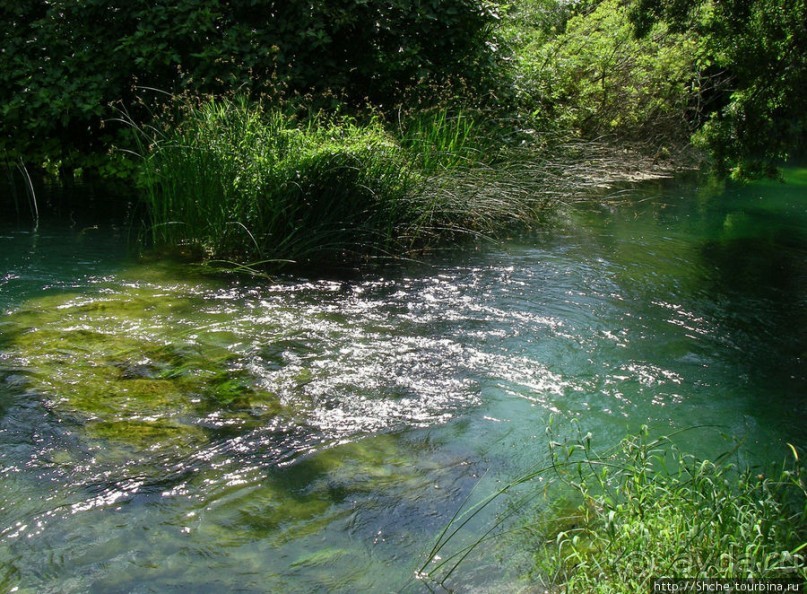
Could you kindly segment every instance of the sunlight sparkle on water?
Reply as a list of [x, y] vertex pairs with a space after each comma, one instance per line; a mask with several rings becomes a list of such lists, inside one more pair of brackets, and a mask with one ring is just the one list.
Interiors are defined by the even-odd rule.
[[[699, 185], [652, 185], [638, 201], [625, 194], [607, 208], [582, 202], [561, 213], [557, 225], [504, 245], [430, 256], [428, 261], [327, 280], [212, 277], [175, 265], [109, 259], [110, 243], [78, 242], [74, 231], [12, 233], [0, 252], [6, 267], [0, 281], [0, 518], [0, 589], [78, 593], [112, 591], [289, 591], [314, 592], [401, 591], [461, 502], [480, 500], [526, 470], [546, 465], [547, 427], [553, 414], [558, 437], [590, 431], [597, 446], [610, 446], [645, 424], [662, 433], [702, 424], [720, 425], [720, 431], [698, 436], [689, 444], [699, 457], [727, 451], [722, 433], [747, 441], [756, 460], [782, 460], [782, 440], [804, 446], [804, 339], [793, 332], [804, 326], [807, 283], [803, 194], [774, 185], [763, 202], [757, 189], [735, 189], [733, 196], [709, 196]], [[535, 549], [490, 538], [477, 558], [454, 576], [457, 591], [516, 591], [519, 585], [501, 572], [519, 567], [516, 552]], [[503, 504], [467, 530], [470, 541], [485, 535]]]

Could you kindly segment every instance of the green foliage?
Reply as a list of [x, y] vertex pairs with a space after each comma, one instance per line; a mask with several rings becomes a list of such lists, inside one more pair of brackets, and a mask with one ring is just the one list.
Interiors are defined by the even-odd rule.
[[526, 48], [539, 46], [547, 42], [564, 31], [568, 20], [574, 13], [578, 4], [561, 2], [554, 0], [524, 0], [503, 6], [503, 17], [498, 32], [500, 40], [507, 45], [508, 50], [519, 56]]
[[463, 112], [438, 111], [405, 121], [397, 139], [374, 116], [362, 125], [352, 118], [317, 115], [303, 119], [243, 99], [185, 103], [179, 115], [168, 119], [163, 128], [139, 127], [129, 119], [143, 157], [141, 181], [150, 220], [149, 241], [155, 248], [179, 249], [181, 256], [227, 258], [243, 269], [245, 261], [273, 265], [288, 262], [319, 265], [381, 257], [397, 257], [458, 235], [494, 236], [513, 226], [526, 227], [534, 223], [547, 198], [538, 188], [544, 179], [531, 168], [535, 155], [526, 155], [522, 162], [494, 163], [475, 118]]
[[[107, 29], [96, 25], [106, 21], [106, 11], [101, 1], [47, 3], [43, 2], [15, 2], [8, 0], [0, 3], [0, 20], [5, 24], [0, 30], [0, 114], [0, 156], [12, 160], [22, 158], [28, 163], [41, 164], [48, 160], [58, 161], [76, 158], [76, 152], [96, 148], [110, 140], [100, 123], [106, 102], [113, 98], [106, 89], [121, 85], [121, 64], [115, 62], [114, 46], [108, 44]], [[87, 30], [92, 25], [93, 35]]]
[[348, 119], [330, 120], [318, 116], [302, 125], [277, 111], [265, 112], [260, 106], [243, 101], [211, 101], [187, 108], [184, 118], [157, 137], [140, 136], [144, 152], [143, 179], [151, 221], [151, 238], [155, 246], [197, 245], [213, 255], [244, 260], [287, 260], [319, 262], [346, 259], [367, 253], [382, 254], [393, 249], [399, 227], [415, 220], [411, 199], [418, 177], [408, 166], [399, 147], [377, 121], [360, 127]]
[[[732, 451], [710, 462], [682, 452], [669, 437], [651, 439], [645, 427], [640, 433], [626, 437], [617, 448], [599, 454], [591, 448], [592, 434], [550, 444], [550, 463], [515, 479], [464, 511], [465, 502], [439, 536], [418, 576], [445, 587], [449, 578], [482, 543], [501, 535], [503, 527], [510, 526], [509, 533], [526, 537], [534, 548], [535, 569], [529, 577], [531, 583], [540, 582], [552, 592], [595, 592], [603, 594], [630, 594], [651, 590], [652, 580], [662, 576], [714, 578], [807, 579], [807, 481], [796, 449], [791, 445], [791, 459], [768, 476], [727, 462]], [[511, 499], [507, 508], [474, 542], [462, 543], [463, 533], [472, 521], [483, 516], [484, 510], [507, 494]], [[535, 518], [536, 502], [543, 504]]]
[[803, 146], [807, 121], [807, 53], [807, 10], [804, 0], [771, 1], [644, 0], [562, 3], [549, 0], [532, 0], [512, 6], [506, 13], [502, 34], [513, 54], [512, 80], [518, 109], [533, 116], [527, 125], [545, 131], [577, 132], [589, 138], [603, 136], [681, 146], [690, 138], [711, 157], [717, 173], [741, 178], [775, 174], [776, 167]]
[[401, 124], [400, 143], [413, 159], [416, 166], [420, 170], [427, 173], [473, 165], [485, 159], [487, 144], [480, 136], [477, 123], [474, 118], [461, 111], [451, 115], [445, 108], [437, 110], [421, 112], [409, 118]]
[[705, 0], [679, 0], [669, 3], [656, 0], [639, 0], [631, 16], [640, 34], [645, 34], [654, 23], [664, 20], [677, 30], [691, 29], [700, 39], [702, 80], [709, 84], [702, 90], [705, 123], [696, 140], [712, 152], [717, 172], [738, 177], [750, 177], [774, 174], [775, 167], [795, 151], [804, 140], [807, 129], [807, 52], [807, 4], [802, 0], [730, 0], [722, 2], [709, 2]]
[[562, 480], [576, 491], [582, 503], [562, 522], [554, 521], [559, 530], [546, 535], [537, 557], [544, 578], [565, 592], [632, 593], [651, 589], [653, 579], [662, 576], [771, 579], [778, 578], [807, 578], [804, 550], [807, 537], [807, 483], [794, 448], [792, 460], [770, 478], [730, 464], [724, 458], [714, 462], [682, 453], [669, 438], [650, 439], [646, 431], [625, 439], [616, 451], [601, 456], [593, 452], [587, 439], [555, 447], [555, 461]]
[[688, 138], [690, 132], [687, 116], [693, 75], [694, 41], [681, 34], [674, 34], [659, 26], [641, 41], [634, 37], [625, 4], [617, 0], [603, 0], [592, 10], [573, 14], [562, 26], [557, 16], [547, 35], [545, 26], [519, 49], [516, 82], [521, 102], [532, 110], [541, 127], [577, 131], [587, 137], [609, 136], [633, 140], [647, 140], [659, 144]]
[[[680, 143], [697, 128], [696, 142], [710, 151], [719, 171], [740, 176], [766, 174], [805, 140], [807, 69], [807, 9], [804, 1], [615, 0], [567, 2], [544, 0], [502, 3], [481, 0], [333, 0], [311, 3], [264, 0], [64, 0], [0, 1], [0, 111], [0, 160], [16, 165], [21, 157], [36, 178], [35, 167], [68, 175], [76, 167], [119, 177], [131, 173], [128, 165], [109, 151], [124, 142], [120, 127], [110, 124], [113, 106], [125, 105], [141, 123], [180, 93], [190, 97], [244, 95], [284, 104], [299, 104], [332, 110], [369, 104], [386, 114], [405, 104], [409, 112], [462, 98], [465, 102], [493, 98], [499, 110], [515, 117], [518, 128], [673, 144]], [[630, 20], [641, 36], [632, 37]]]
[[[167, 92], [168, 96], [156, 95], [156, 103], [180, 92], [223, 94], [237, 92], [282, 99], [305, 95], [331, 101], [389, 105], [412, 97], [420, 88], [431, 94], [433, 88], [480, 83], [494, 71], [495, 53], [487, 43], [494, 17], [491, 7], [481, 0], [337, 0], [313, 3], [266, 0], [63, 0], [1, 1], [0, 6], [0, 108], [0, 155], [14, 162], [18, 157], [36, 165], [49, 161], [66, 168], [82, 165], [87, 154], [104, 153], [118, 140], [116, 128], [104, 125], [114, 102], [132, 107], [145, 86]], [[135, 114], [142, 122], [147, 112]]]

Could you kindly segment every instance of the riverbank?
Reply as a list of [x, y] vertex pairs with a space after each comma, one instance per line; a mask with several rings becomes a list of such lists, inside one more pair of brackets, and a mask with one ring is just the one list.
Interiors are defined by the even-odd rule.
[[[417, 577], [436, 588], [450, 588], [451, 576], [465, 571], [465, 557], [495, 538], [510, 538], [529, 548], [535, 565], [527, 570], [524, 581], [558, 593], [595, 592], [605, 594], [632, 594], [654, 590], [654, 582], [662, 578], [720, 580], [788, 581], [797, 587], [807, 583], [807, 480], [796, 446], [786, 444], [783, 463], [755, 469], [739, 462], [741, 446], [726, 442], [727, 451], [711, 460], [680, 450], [675, 435], [687, 432], [704, 435], [716, 431], [717, 427], [689, 427], [668, 436], [650, 436], [647, 426], [604, 452], [592, 445], [592, 433], [556, 439], [552, 418], [546, 431], [551, 463], [515, 479], [486, 498], [459, 511], [438, 537]], [[501, 498], [509, 501], [479, 540], [468, 543], [463, 537], [466, 526]]]

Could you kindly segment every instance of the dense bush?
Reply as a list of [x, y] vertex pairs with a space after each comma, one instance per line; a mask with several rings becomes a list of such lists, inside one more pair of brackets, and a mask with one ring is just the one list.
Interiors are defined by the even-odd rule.
[[533, 34], [518, 39], [516, 81], [521, 103], [532, 112], [542, 129], [557, 128], [589, 137], [607, 136], [638, 141], [651, 141], [659, 145], [669, 141], [685, 142], [691, 132], [689, 117], [691, 86], [694, 76], [694, 42], [682, 34], [669, 33], [664, 26], [657, 26], [643, 39], [635, 39], [625, 3], [614, 0], [604, 0], [591, 9], [581, 12], [553, 10], [541, 3], [543, 10], [533, 17]]
[[549, 0], [524, 0], [505, 13], [503, 37], [512, 51], [514, 100], [522, 114], [533, 116], [527, 123], [542, 132], [578, 133], [586, 137], [606, 137], [683, 146], [690, 138], [711, 160], [719, 174], [749, 177], [775, 173], [776, 167], [807, 145], [807, 107], [803, 90], [807, 85], [807, 6], [803, 0], [772, 1], [644, 0], [582, 0], [572, 3]]
[[247, 95], [281, 104], [337, 110], [368, 105], [389, 115], [401, 108], [409, 114], [436, 104], [478, 105], [483, 97], [499, 110], [494, 118], [516, 123], [502, 139], [522, 138], [525, 130], [654, 142], [657, 146], [684, 142], [693, 130], [722, 173], [763, 174], [805, 140], [807, 13], [804, 0], [765, 1], [649, 0], [524, 0], [515, 4], [481, 0], [327, 0], [319, 2], [282, 2], [271, 0], [0, 0], [0, 161], [65, 172], [81, 166], [111, 174], [131, 171], [112, 148], [121, 143], [121, 128], [113, 123], [113, 109], [124, 106], [142, 123], [178, 95], [190, 97]]
[[706, 86], [702, 89], [705, 123], [696, 138], [709, 151], [719, 172], [742, 177], [773, 173], [775, 165], [780, 164], [807, 142], [807, 51], [807, 4], [802, 0], [727, 0], [719, 2], [704, 0], [678, 0], [671, 2], [656, 0], [638, 0], [630, 13], [640, 35], [645, 33], [662, 20], [678, 31], [689, 31], [699, 39], [700, 59], [698, 66]]
[[236, 91], [279, 98], [308, 94], [346, 102], [388, 105], [408, 98], [417, 90], [480, 83], [493, 68], [494, 52], [488, 41], [494, 14], [482, 0], [330, 0], [326, 2], [280, 2], [273, 0], [34, 0], [23, 2], [0, 0], [0, 157], [37, 164], [47, 161], [65, 166], [102, 164], [86, 157], [104, 153], [114, 144], [116, 128], [104, 124], [110, 103], [122, 102], [130, 108], [146, 86], [173, 94], [184, 92], [226, 94]]

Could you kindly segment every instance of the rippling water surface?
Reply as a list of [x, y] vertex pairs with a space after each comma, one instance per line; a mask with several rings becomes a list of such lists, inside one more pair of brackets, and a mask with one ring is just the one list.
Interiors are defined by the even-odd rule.
[[[547, 459], [546, 425], [553, 416], [562, 433], [577, 424], [604, 447], [647, 423], [655, 434], [695, 425], [717, 426], [683, 436], [685, 446], [701, 456], [717, 456], [739, 440], [749, 463], [782, 459], [787, 441], [805, 447], [807, 326], [807, 190], [803, 170], [793, 170], [788, 185], [768, 183], [725, 189], [695, 179], [653, 184], [559, 210], [543, 231], [499, 245], [477, 246], [377, 272], [340, 278], [218, 279], [166, 264], [137, 262], [126, 253], [126, 232], [109, 225], [82, 229], [55, 224], [0, 226], [0, 589], [21, 592], [367, 592], [426, 591], [414, 575], [438, 533], [467, 497], [478, 499]], [[497, 539], [470, 558], [450, 582], [464, 592], [516, 589], [529, 564], [529, 553], [508, 539]], [[466, 537], [474, 539], [499, 510], [492, 509]]]

